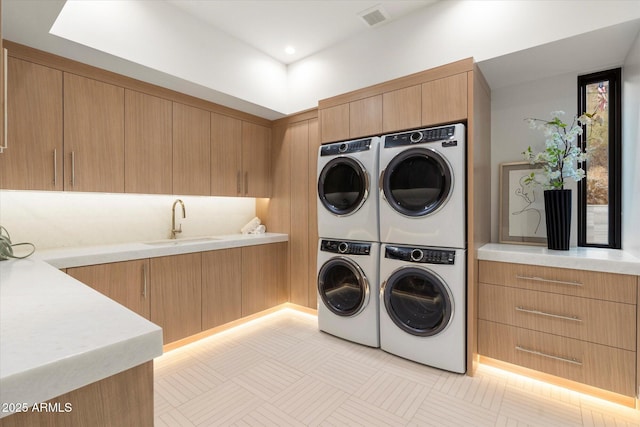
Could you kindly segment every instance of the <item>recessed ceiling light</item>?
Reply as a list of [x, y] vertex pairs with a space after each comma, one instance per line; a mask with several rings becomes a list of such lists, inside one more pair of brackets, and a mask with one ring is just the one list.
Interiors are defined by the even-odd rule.
[[294, 47], [292, 46], [287, 46], [285, 49], [285, 53], [290, 54], [288, 55], [293, 55], [296, 51]]

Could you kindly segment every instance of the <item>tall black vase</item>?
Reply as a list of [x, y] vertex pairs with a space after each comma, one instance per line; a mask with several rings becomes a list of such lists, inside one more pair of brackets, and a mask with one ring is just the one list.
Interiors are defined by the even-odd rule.
[[547, 235], [548, 249], [559, 250], [569, 250], [569, 246], [571, 222], [571, 190], [567, 189], [560, 190], [544, 190], [545, 214]]

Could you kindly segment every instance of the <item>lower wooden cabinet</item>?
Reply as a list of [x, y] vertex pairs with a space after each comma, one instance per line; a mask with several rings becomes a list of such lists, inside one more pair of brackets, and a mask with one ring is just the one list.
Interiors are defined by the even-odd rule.
[[149, 259], [142, 259], [122, 262], [76, 267], [66, 269], [66, 273], [145, 318], [150, 319], [150, 294], [149, 271]]
[[242, 316], [242, 248], [237, 248], [211, 251], [202, 253], [202, 330], [213, 328], [238, 319]]
[[287, 243], [276, 243], [274, 244], [250, 246], [242, 248], [242, 317], [247, 316], [283, 303], [288, 300], [287, 278]]
[[164, 345], [168, 344], [255, 313], [268, 309], [288, 301], [288, 242], [277, 243], [193, 253], [79, 267], [67, 268], [68, 274], [162, 327]]
[[478, 353], [482, 356], [520, 366], [557, 377], [559, 383], [565, 379], [630, 397], [636, 397], [637, 355], [637, 283], [636, 276], [488, 261], [479, 261]]

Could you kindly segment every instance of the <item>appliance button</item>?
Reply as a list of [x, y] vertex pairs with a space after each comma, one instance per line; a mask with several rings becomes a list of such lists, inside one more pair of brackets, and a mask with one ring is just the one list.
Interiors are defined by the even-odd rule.
[[424, 255], [422, 250], [418, 249], [413, 249], [411, 252], [411, 259], [412, 261], [417, 262], [422, 261]]
[[348, 243], [344, 242], [340, 242], [338, 246], [338, 251], [343, 254], [347, 252], [349, 250], [349, 246]]
[[341, 153], [342, 153], [346, 152], [348, 148], [348, 144], [347, 143], [343, 143], [339, 145], [338, 151]]
[[410, 135], [410, 141], [413, 143], [419, 142], [422, 138], [423, 136], [422, 132], [415, 132]]

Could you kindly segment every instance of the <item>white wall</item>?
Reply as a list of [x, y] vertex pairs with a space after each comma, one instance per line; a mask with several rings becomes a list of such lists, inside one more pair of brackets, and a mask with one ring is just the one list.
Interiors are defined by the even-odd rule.
[[623, 112], [624, 110], [622, 135], [623, 147], [623, 182], [622, 186], [623, 198], [623, 212], [622, 245], [624, 249], [640, 256], [640, 234], [638, 222], [640, 218], [640, 131], [640, 34], [639, 34], [625, 61], [623, 71]]
[[[640, 18], [640, 8], [637, 1], [591, 1], [581, 2], [562, 0], [445, 0], [420, 10], [412, 15], [379, 27], [324, 51], [292, 64], [288, 68], [288, 112], [301, 111], [315, 106], [319, 100], [468, 57], [474, 57], [476, 61], [482, 61], [598, 29]], [[591, 55], [587, 45], [582, 51], [566, 52], [567, 58], [556, 58], [558, 62], [580, 55]], [[554, 70], [554, 64], [549, 63], [549, 69]]]
[[[565, 111], [565, 121], [570, 120], [576, 114], [577, 94], [577, 75], [572, 73], [499, 89], [492, 91], [491, 159], [492, 187], [491, 195], [492, 227], [492, 241], [497, 243], [499, 234], [499, 169], [501, 163], [524, 161], [521, 153], [529, 146], [538, 151], [544, 148], [544, 135], [539, 131], [530, 129], [524, 119], [530, 117], [545, 119], [550, 119], [549, 112], [560, 110]], [[570, 245], [577, 246], [577, 219], [576, 210], [577, 202], [576, 183], [571, 181], [564, 187], [573, 189], [572, 228]]]
[[171, 206], [178, 196], [185, 204], [187, 217], [183, 220], [180, 208], [176, 206], [176, 224], [182, 224], [183, 233], [178, 237], [208, 236], [239, 233], [241, 228], [255, 216], [255, 198], [237, 198], [182, 196], [92, 193], [20, 191], [2, 190], [0, 194], [0, 224], [9, 231], [13, 242], [32, 242], [39, 249], [85, 246], [157, 240], [168, 238], [171, 228]]

